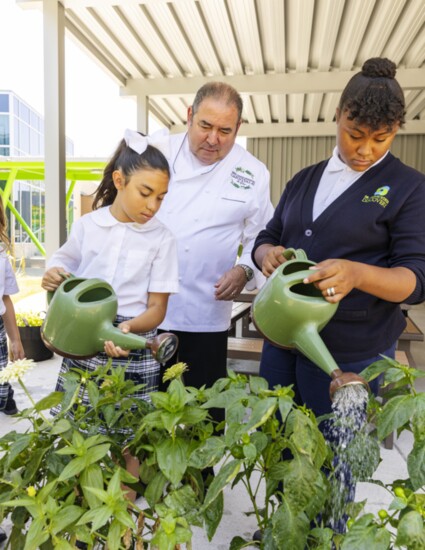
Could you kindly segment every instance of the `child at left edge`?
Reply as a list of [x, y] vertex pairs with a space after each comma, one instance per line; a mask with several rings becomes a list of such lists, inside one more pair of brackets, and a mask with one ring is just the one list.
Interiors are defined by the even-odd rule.
[[[25, 359], [25, 354], [16, 321], [14, 306], [10, 296], [19, 292], [19, 290], [14, 272], [7, 256], [7, 251], [9, 244], [9, 239], [7, 233], [7, 221], [2, 200], [0, 198], [0, 290], [1, 294], [0, 307], [0, 372], [6, 367], [9, 359], [9, 351], [7, 337], [9, 338], [10, 356], [12, 360]], [[14, 398], [14, 392], [10, 384], [7, 382], [0, 385], [0, 412], [8, 415], [12, 415], [18, 412]]]
[[[150, 340], [156, 335], [156, 329], [165, 317], [169, 294], [178, 292], [177, 244], [173, 235], [155, 216], [168, 189], [170, 170], [167, 159], [160, 149], [167, 149], [167, 139], [161, 131], [149, 137], [127, 129], [124, 136], [105, 169], [102, 180], [95, 194], [92, 212], [84, 215], [73, 223], [68, 241], [49, 259], [41, 286], [48, 291], [54, 291], [63, 281], [63, 276], [73, 275], [85, 278], [100, 278], [107, 281], [114, 289], [118, 302], [116, 323], [123, 332], [137, 333]], [[63, 359], [55, 391], [63, 391], [64, 375], [73, 368], [92, 372], [112, 359], [112, 367], [126, 367], [125, 378], [146, 386], [133, 396], [149, 401], [149, 394], [158, 389], [160, 365], [153, 357], [150, 349], [132, 350], [128, 353], [108, 340], [102, 352], [89, 359]], [[138, 477], [139, 462], [125, 450], [123, 454], [128, 472]], [[84, 390], [80, 396], [83, 406], [90, 406], [87, 394]], [[134, 501], [136, 492], [130, 490], [126, 497]], [[60, 406], [52, 410], [53, 415], [59, 412]]]

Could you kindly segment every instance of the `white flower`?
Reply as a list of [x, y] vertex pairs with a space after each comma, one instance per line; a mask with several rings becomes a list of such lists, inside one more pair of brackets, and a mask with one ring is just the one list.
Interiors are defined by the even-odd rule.
[[4, 384], [13, 380], [22, 379], [27, 372], [32, 369], [35, 363], [32, 359], [23, 359], [21, 360], [17, 360], [8, 364], [7, 367], [0, 371], [0, 383]]

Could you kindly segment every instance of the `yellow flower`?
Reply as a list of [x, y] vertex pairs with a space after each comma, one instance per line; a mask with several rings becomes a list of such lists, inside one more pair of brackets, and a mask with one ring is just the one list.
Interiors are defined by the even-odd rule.
[[183, 362], [179, 362], [172, 366], [166, 370], [163, 376], [163, 382], [170, 380], [176, 379], [181, 377], [184, 372], [188, 369], [187, 364]]
[[36, 490], [34, 486], [29, 486], [27, 489], [27, 493], [29, 497], [35, 497], [36, 493]]
[[32, 369], [35, 363], [32, 359], [22, 359], [9, 363], [0, 373], [0, 383], [4, 384], [13, 380], [17, 380], [22, 379], [27, 372]]

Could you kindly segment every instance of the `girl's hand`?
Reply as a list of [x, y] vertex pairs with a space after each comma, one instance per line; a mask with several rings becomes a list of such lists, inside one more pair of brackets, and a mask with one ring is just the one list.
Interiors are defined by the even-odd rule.
[[42, 280], [41, 285], [44, 290], [51, 291], [55, 291], [65, 279], [69, 277], [71, 274], [67, 272], [61, 267], [52, 267], [44, 273]]
[[13, 361], [23, 359], [25, 358], [25, 352], [20, 339], [19, 340], [9, 341], [9, 350], [12, 362]]
[[329, 302], [336, 303], [342, 300], [352, 289], [356, 287], [356, 267], [357, 263], [341, 259], [330, 259], [321, 262], [311, 268], [311, 274], [303, 282], [307, 284], [314, 283], [314, 286], [321, 291], [325, 299]]
[[282, 264], [287, 261], [283, 255], [283, 251], [286, 249], [282, 246], [273, 246], [268, 249], [263, 258], [262, 265], [262, 272], [266, 277], [270, 277], [275, 270]]
[[130, 352], [130, 350], [124, 350], [120, 347], [115, 345], [112, 341], [105, 341], [104, 346], [104, 350], [106, 354], [110, 357], [115, 358], [124, 357], [128, 357]]
[[[107, 355], [114, 358], [123, 357], [128, 357], [131, 350], [124, 350], [120, 347], [115, 345], [112, 341], [106, 341], [104, 346], [104, 350]], [[130, 324], [127, 322], [123, 322], [118, 325], [118, 328], [124, 333], [130, 333]]]

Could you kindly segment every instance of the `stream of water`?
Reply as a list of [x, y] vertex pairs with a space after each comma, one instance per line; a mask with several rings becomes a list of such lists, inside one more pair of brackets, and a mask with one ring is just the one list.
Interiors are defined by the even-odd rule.
[[376, 466], [376, 446], [372, 444], [368, 433], [366, 409], [368, 398], [368, 393], [365, 387], [360, 384], [343, 386], [334, 395], [332, 407], [334, 418], [328, 425], [325, 435], [331, 446], [334, 453], [334, 469], [329, 478], [331, 486], [331, 494], [328, 525], [336, 532], [345, 532], [347, 503], [354, 501], [356, 482], [366, 478], [372, 474]]

